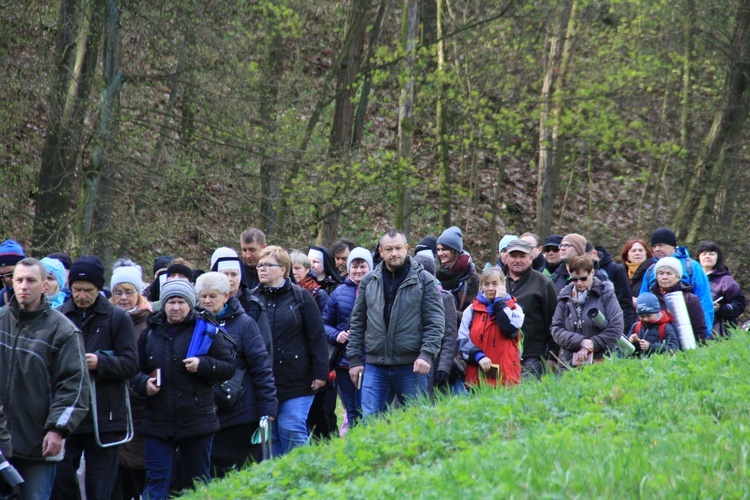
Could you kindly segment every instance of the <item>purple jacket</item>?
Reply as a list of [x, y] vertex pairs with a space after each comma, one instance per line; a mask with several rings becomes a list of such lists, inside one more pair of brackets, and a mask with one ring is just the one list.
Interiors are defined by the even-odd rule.
[[720, 299], [719, 306], [715, 313], [714, 330], [721, 335], [727, 335], [726, 328], [733, 325], [727, 325], [727, 323], [733, 323], [744, 311], [746, 306], [745, 297], [739, 285], [731, 275], [728, 269], [720, 269], [708, 274], [709, 284], [713, 302]]

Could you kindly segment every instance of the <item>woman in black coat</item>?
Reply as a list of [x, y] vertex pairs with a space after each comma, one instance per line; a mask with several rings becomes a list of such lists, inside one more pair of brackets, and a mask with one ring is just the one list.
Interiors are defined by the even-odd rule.
[[641, 286], [646, 270], [654, 263], [653, 254], [645, 241], [641, 239], [633, 239], [624, 244], [621, 250], [620, 256], [627, 272], [628, 278], [630, 283], [633, 302], [633, 307], [635, 307], [636, 300], [640, 292]]
[[311, 295], [290, 281], [289, 276], [291, 265], [289, 254], [280, 246], [268, 246], [261, 252], [257, 268], [261, 284], [254, 292], [265, 308], [272, 333], [272, 352], [273, 372], [279, 405], [276, 422], [272, 427], [273, 456], [280, 456], [308, 441], [306, 420], [316, 391], [325, 385], [328, 378], [328, 350], [321, 316], [317, 305]]
[[232, 468], [240, 468], [251, 459], [258, 463], [262, 458], [260, 446], [251, 444], [251, 437], [258, 428], [261, 416], [276, 417], [278, 404], [269, 356], [254, 320], [245, 313], [237, 297], [232, 295], [229, 279], [219, 271], [202, 274], [196, 281], [196, 289], [202, 309], [212, 314], [217, 324], [224, 329], [234, 343], [229, 343], [230, 350], [234, 351], [234, 361], [237, 371], [234, 377], [241, 380], [243, 391], [236, 401], [225, 396], [215, 398], [221, 430], [215, 434], [211, 453], [212, 471], [219, 478]]
[[146, 399], [146, 410], [141, 430], [145, 437], [146, 485], [143, 497], [152, 499], [167, 499], [177, 450], [181, 451], [184, 473], [191, 483], [196, 479], [210, 480], [210, 453], [214, 434], [220, 429], [213, 397], [213, 384], [231, 378], [235, 371], [231, 355], [221, 335], [215, 335], [205, 354], [188, 355], [199, 315], [193, 310], [196, 298], [192, 285], [187, 280], [175, 279], [165, 283], [161, 290], [162, 310], [150, 319], [148, 328], [141, 336], [138, 343], [140, 370], [133, 382], [135, 390]]

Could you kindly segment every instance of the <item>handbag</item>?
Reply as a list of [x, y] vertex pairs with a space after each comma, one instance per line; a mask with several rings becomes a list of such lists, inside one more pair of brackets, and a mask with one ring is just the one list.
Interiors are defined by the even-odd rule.
[[229, 409], [235, 406], [242, 397], [244, 392], [243, 378], [244, 380], [245, 370], [237, 368], [233, 377], [223, 382], [214, 384], [213, 390], [214, 400], [218, 408], [223, 409]]

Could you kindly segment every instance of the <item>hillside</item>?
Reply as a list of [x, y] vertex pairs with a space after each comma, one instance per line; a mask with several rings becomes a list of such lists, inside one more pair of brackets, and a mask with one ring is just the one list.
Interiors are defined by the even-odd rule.
[[509, 390], [482, 390], [469, 397], [443, 399], [435, 405], [424, 404], [391, 414], [373, 424], [353, 429], [345, 438], [300, 449], [279, 460], [264, 463], [198, 489], [185, 498], [477, 498], [638, 498], [739, 498], [747, 495], [750, 395], [750, 385], [744, 371], [750, 360], [750, 334], [743, 331], [728, 341], [714, 343], [700, 350], [642, 360], [615, 360], [558, 378], [550, 377]]

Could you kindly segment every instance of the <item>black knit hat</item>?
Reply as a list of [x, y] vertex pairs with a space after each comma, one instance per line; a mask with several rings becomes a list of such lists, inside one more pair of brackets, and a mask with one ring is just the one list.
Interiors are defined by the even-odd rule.
[[104, 287], [105, 280], [104, 273], [104, 267], [98, 257], [94, 256], [82, 256], [71, 265], [68, 282], [71, 286], [75, 281], [87, 281], [93, 284], [100, 290]]
[[666, 227], [663, 227], [656, 230], [652, 233], [651, 240], [651, 245], [662, 244], [666, 244], [677, 248], [677, 239], [675, 233], [671, 229]]
[[429, 235], [420, 240], [415, 249], [415, 254], [416, 254], [422, 251], [427, 250], [431, 251], [434, 257], [436, 254], [437, 239], [434, 235]]
[[183, 264], [177, 263], [173, 263], [167, 267], [166, 273], [168, 277], [172, 276], [176, 274], [180, 274], [184, 276], [188, 279], [191, 279], [193, 275], [193, 270], [187, 266]]

